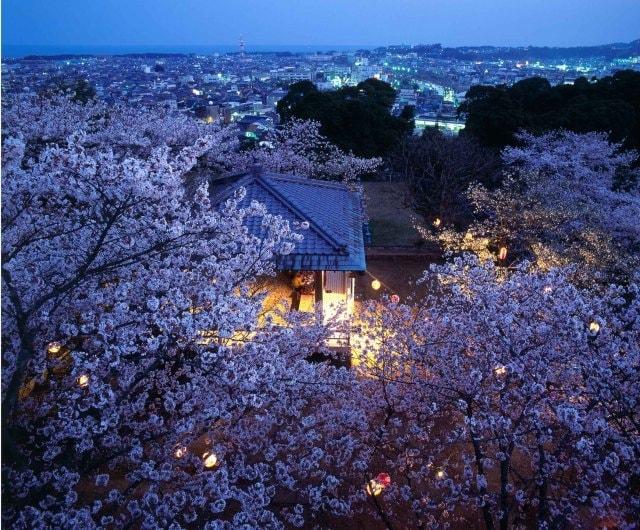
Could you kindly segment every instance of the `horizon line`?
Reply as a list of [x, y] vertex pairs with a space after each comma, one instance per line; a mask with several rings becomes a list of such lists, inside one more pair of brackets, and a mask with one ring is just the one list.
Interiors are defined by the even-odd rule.
[[[272, 47], [323, 47], [327, 46], [350, 47], [380, 47], [438, 45], [451, 48], [470, 47], [508, 47], [512, 48], [529, 47], [546, 47], [561, 48], [584, 47], [593, 47], [620, 44], [629, 44], [640, 40], [640, 36], [634, 39], [604, 42], [600, 42], [596, 44], [575, 44], [569, 45], [547, 44], [493, 44], [489, 43], [477, 44], [445, 44], [441, 42], [400, 42], [383, 44], [379, 43], [308, 43], [257, 43], [251, 44], [245, 43], [245, 47]], [[100, 43], [81, 44], [77, 43], [68, 44], [20, 43], [8, 43], [2, 42], [0, 47], [41, 47], [45, 48], [58, 47], [175, 47], [209, 47], [222, 46], [226, 47], [239, 46], [238, 42], [228, 43], [191, 43], [187, 44], [173, 43], [169, 44], [157, 43], [148, 44], [138, 43], [110, 44]]]

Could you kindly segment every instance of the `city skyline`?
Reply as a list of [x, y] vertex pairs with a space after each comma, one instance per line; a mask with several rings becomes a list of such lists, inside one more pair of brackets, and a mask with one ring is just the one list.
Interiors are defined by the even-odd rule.
[[365, 47], [398, 44], [441, 43], [446, 46], [483, 45], [508, 46], [584, 46], [630, 41], [638, 38], [637, 28], [640, 24], [640, 3], [627, 0], [606, 2], [571, 0], [548, 2], [521, 1], [516, 5], [505, 0], [486, 2], [467, 0], [446, 4], [440, 2], [409, 0], [394, 2], [387, 0], [341, 2], [330, 0], [315, 3], [304, 0], [295, 3], [283, 0], [263, 4], [251, 1], [233, 3], [196, 0], [179, 4], [165, 0], [155, 2], [143, 1], [131, 6], [122, 1], [82, 3], [77, 0], [49, 3], [37, 0], [3, 4], [2, 31], [3, 54], [12, 56], [11, 50], [32, 48], [33, 53], [68, 53], [76, 49], [90, 53], [98, 48], [118, 47], [131, 51], [184, 51], [211, 48], [237, 47], [242, 34], [248, 50]]

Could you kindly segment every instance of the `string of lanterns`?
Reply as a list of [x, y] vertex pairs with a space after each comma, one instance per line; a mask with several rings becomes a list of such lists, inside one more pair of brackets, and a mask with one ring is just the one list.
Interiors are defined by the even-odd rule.
[[367, 275], [368, 275], [373, 279], [371, 283], [371, 288], [375, 291], [381, 290], [379, 289], [384, 286], [389, 291], [393, 292], [394, 290], [392, 289], [386, 284], [372, 274], [368, 271], [365, 271]]
[[[214, 468], [218, 463], [218, 456], [212, 451], [207, 451], [202, 454], [201, 458], [204, 468], [210, 469]], [[178, 445], [174, 450], [173, 454], [176, 459], [181, 459], [185, 457], [189, 452], [186, 446]]]

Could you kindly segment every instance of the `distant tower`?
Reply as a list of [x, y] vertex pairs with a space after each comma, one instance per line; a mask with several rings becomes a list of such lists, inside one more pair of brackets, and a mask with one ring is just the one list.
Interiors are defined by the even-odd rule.
[[242, 58], [244, 57], [245, 49], [245, 45], [244, 40], [242, 35], [241, 34], [239, 42], [239, 46], [240, 54]]

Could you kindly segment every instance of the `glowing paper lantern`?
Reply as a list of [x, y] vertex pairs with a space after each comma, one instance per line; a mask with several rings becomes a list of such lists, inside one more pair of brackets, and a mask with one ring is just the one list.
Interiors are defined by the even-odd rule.
[[179, 459], [185, 456], [187, 452], [187, 451], [186, 447], [182, 446], [178, 446], [175, 450], [174, 452], [174, 456]]
[[598, 322], [594, 321], [592, 321], [589, 326], [589, 329], [591, 333], [596, 334], [599, 332], [600, 328], [600, 326]]
[[372, 289], [376, 290], [376, 291], [380, 289], [381, 287], [381, 283], [379, 280], [375, 279], [374, 279], [371, 284]]
[[444, 470], [440, 468], [436, 471], [435, 475], [437, 479], [441, 479], [445, 478], [446, 474]]
[[215, 467], [218, 461], [217, 456], [212, 452], [206, 452], [202, 455], [203, 461], [203, 463], [206, 468], [211, 468]]
[[62, 347], [60, 343], [56, 341], [49, 343], [47, 349], [48, 352], [52, 354], [56, 354], [60, 352], [61, 348]]
[[505, 366], [501, 365], [497, 365], [494, 370], [495, 374], [499, 376], [505, 375], [507, 370]]
[[441, 220], [440, 218], [436, 218], [433, 222], [434, 227], [438, 228], [441, 224]]
[[89, 377], [87, 374], [83, 374], [79, 376], [77, 380], [77, 384], [82, 388], [86, 388], [89, 384]]
[[500, 248], [499, 252], [499, 256], [498, 256], [500, 260], [505, 260], [507, 256], [507, 248], [503, 246], [503, 247]]
[[367, 482], [366, 487], [366, 492], [371, 496], [376, 496], [381, 494], [383, 490], [391, 484], [391, 479], [388, 474], [383, 472], [379, 474], [374, 478]]

